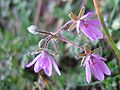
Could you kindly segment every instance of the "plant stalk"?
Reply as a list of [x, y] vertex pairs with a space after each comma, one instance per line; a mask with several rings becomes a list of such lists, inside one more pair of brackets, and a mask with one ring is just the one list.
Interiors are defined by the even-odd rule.
[[99, 19], [100, 19], [100, 21], [104, 30], [103, 30], [105, 34], [105, 36], [106, 36], [109, 43], [117, 56], [119, 60], [120, 63], [120, 52], [118, 48], [117, 48], [115, 43], [110, 35], [110, 34], [107, 27], [106, 27], [102, 14], [101, 14], [98, 2], [98, 0], [93, 0], [95, 9]]

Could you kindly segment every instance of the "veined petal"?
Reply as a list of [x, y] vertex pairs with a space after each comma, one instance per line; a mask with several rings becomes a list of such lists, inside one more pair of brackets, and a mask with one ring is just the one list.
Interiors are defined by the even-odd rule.
[[44, 62], [40, 60], [38, 60], [35, 64], [34, 69], [35, 73], [37, 73], [43, 68], [39, 65]]
[[90, 11], [92, 12], [89, 12], [81, 17], [80, 19], [85, 19], [93, 16], [94, 14], [94, 12]]
[[88, 83], [91, 81], [91, 72], [89, 62], [86, 62], [86, 67], [85, 65], [86, 73], [86, 79]]
[[103, 37], [103, 35], [101, 31], [100, 31], [95, 27], [89, 24], [85, 25], [85, 24], [81, 22], [80, 24], [80, 28], [85, 35], [92, 41], [99, 39], [102, 39]]
[[107, 65], [101, 60], [98, 60], [97, 58], [97, 62], [102, 70], [106, 75], [111, 75], [111, 72]]
[[99, 66], [97, 62], [94, 61], [93, 63], [90, 59], [90, 64], [93, 75], [99, 80], [101, 81], [104, 80], [104, 75], [102, 70]]
[[[52, 63], [55, 69], [59, 76], [61, 76], [60, 70], [59, 69], [55, 61], [53, 60], [55, 59], [52, 59]], [[51, 58], [52, 58], [52, 57], [51, 56]]]
[[105, 58], [101, 57], [101, 56], [96, 54], [92, 54], [92, 56], [98, 59], [103, 60], [108, 60]]
[[43, 58], [42, 56], [43, 64], [42, 62], [41, 67], [48, 76], [51, 76], [52, 74], [52, 63], [50, 58], [48, 52], [44, 51], [43, 54]]
[[97, 19], [89, 19], [85, 21], [87, 22], [87, 23], [92, 25], [96, 27], [100, 27], [101, 25], [100, 21]]
[[39, 60], [35, 63], [34, 70], [37, 74], [42, 68], [43, 70], [43, 65], [45, 61], [45, 52], [43, 52], [45, 51], [41, 52], [41, 57], [37, 59]]
[[26, 65], [26, 67], [31, 67], [37, 60], [41, 58], [41, 52], [35, 59]]
[[47, 65], [46, 66], [44, 69], [45, 73], [49, 76], [53, 75], [52, 74], [52, 62], [50, 58], [49, 59], [45, 61], [47, 62], [43, 65]]
[[89, 62], [90, 58], [90, 55], [85, 57], [85, 61], [82, 63], [84, 63], [83, 66], [84, 68], [87, 62]]

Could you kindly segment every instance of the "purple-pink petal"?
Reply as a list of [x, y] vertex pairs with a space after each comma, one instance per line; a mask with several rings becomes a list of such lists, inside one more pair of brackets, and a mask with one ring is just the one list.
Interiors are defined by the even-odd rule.
[[52, 74], [52, 63], [50, 58], [47, 52], [45, 51], [44, 50], [41, 54], [41, 57], [37, 59], [39, 60], [35, 63], [34, 69], [35, 73], [37, 73], [42, 69], [43, 69], [45, 73], [49, 76], [53, 75]]
[[102, 81], [103, 79], [104, 81], [104, 74], [109, 75], [111, 75], [111, 72], [107, 65], [105, 64], [103, 60], [107, 60], [106, 59], [96, 54], [91, 54], [87, 56], [83, 65], [85, 67], [86, 73], [86, 79], [88, 83], [91, 81], [91, 70], [93, 74], [98, 80]]
[[52, 62], [49, 56], [48, 52], [44, 51], [43, 53], [43, 57], [41, 58], [43, 61], [43, 63], [41, 67], [49, 77], [50, 76], [52, 75]]
[[[55, 61], [52, 59], [52, 62], [53, 66], [58, 74], [60, 77], [61, 75], [60, 71]], [[51, 56], [51, 58], [52, 58], [52, 57]]]
[[90, 11], [92, 12], [89, 12], [81, 17], [80, 19], [83, 19], [81, 20], [92, 17], [94, 14], [94, 12]]
[[42, 63], [41, 60], [38, 60], [35, 64], [34, 69], [35, 73], [38, 73], [42, 68], [40, 64]]
[[26, 65], [26, 67], [31, 67], [41, 56], [41, 54], [39, 54], [35, 59]]
[[87, 23], [92, 25], [96, 27], [100, 27], [101, 26], [101, 22], [97, 19], [89, 19], [84, 21], [88, 22]]
[[103, 36], [102, 32], [98, 30], [99, 29], [94, 26], [89, 24], [86, 23], [88, 22], [83, 21], [85, 22], [81, 21], [80, 24], [80, 28], [85, 35], [92, 41], [99, 39], [102, 39], [103, 37]]
[[39, 57], [37, 62], [35, 64], [34, 69], [35, 73], [38, 73], [42, 68], [43, 70], [43, 66], [45, 61], [45, 52], [41, 52], [40, 55], [41, 53], [41, 57]]
[[97, 63], [97, 62], [94, 61], [93, 63], [90, 59], [90, 64], [93, 75], [99, 80], [101, 81], [104, 80], [104, 76], [103, 72]]
[[52, 75], [52, 62], [49, 57], [48, 62], [46, 59], [46, 63], [43, 64], [47, 66], [42, 68], [44, 69], [44, 70], [47, 75], [50, 76]]
[[97, 62], [99, 66], [106, 75], [111, 75], [111, 72], [107, 65], [101, 60], [97, 60]]
[[29, 67], [33, 65], [33, 63], [34, 65], [35, 63], [34, 68], [35, 73], [38, 73], [42, 68], [44, 70], [45, 74], [47, 74], [49, 76], [53, 75], [52, 74], [52, 65], [53, 65], [56, 71], [60, 76], [61, 74], [58, 68], [56, 63], [55, 62], [52, 56], [46, 51], [42, 51], [33, 61], [26, 65], [26, 67]]
[[88, 55], [85, 59], [83, 66], [84, 68], [85, 66], [88, 61], [89, 63], [90, 57], [90, 55]]
[[89, 62], [86, 62], [85, 68], [86, 70], [86, 79], [88, 83], [91, 81], [91, 72]]
[[93, 57], [101, 60], [108, 60], [105, 58], [101, 57], [101, 56], [96, 54], [92, 54]]

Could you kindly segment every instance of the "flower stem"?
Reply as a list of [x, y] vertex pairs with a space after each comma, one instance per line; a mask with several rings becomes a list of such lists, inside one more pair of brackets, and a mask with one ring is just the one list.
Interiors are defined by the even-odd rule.
[[49, 41], [52, 39], [52, 36], [50, 35], [46, 37], [46, 40], [44, 44], [44, 45], [45, 50], [48, 46]]
[[54, 35], [50, 33], [50, 32], [38, 30], [38, 32], [42, 34], [49, 35], [53, 36]]
[[76, 44], [63, 37], [58, 37], [57, 39], [64, 42], [68, 43], [80, 49], [84, 50], [84, 48], [83, 47]]
[[54, 31], [54, 35], [55, 35], [59, 34], [61, 30], [68, 29], [68, 28], [72, 23], [74, 21], [71, 20], [66, 23], [59, 29], [55, 32]]
[[118, 48], [117, 48], [115, 43], [109, 33], [108, 29], [105, 24], [103, 17], [100, 11], [99, 5], [98, 4], [98, 0], [93, 0], [95, 9], [96, 9], [96, 13], [97, 13], [99, 19], [100, 19], [102, 26], [104, 30], [103, 30], [105, 34], [105, 36], [106, 36], [109, 43], [117, 56], [120, 61], [120, 52]]

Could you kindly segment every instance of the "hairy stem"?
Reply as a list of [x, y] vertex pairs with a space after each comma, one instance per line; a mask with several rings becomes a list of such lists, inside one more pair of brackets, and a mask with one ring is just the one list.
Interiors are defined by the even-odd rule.
[[79, 46], [76, 44], [63, 37], [59, 37], [58, 40], [68, 43], [78, 48], [83, 50], [84, 48], [80, 46]]
[[45, 50], [48, 46], [49, 41], [52, 39], [52, 36], [48, 36], [47, 38], [46, 36], [46, 40], [44, 44], [44, 45]]
[[55, 35], [59, 34], [61, 30], [66, 29], [68, 29], [70, 25], [71, 25], [73, 21], [71, 20], [66, 23], [59, 29], [55, 32], [54, 33]]
[[38, 32], [42, 34], [49, 35], [53, 36], [54, 35], [50, 33], [50, 32], [38, 30]]

